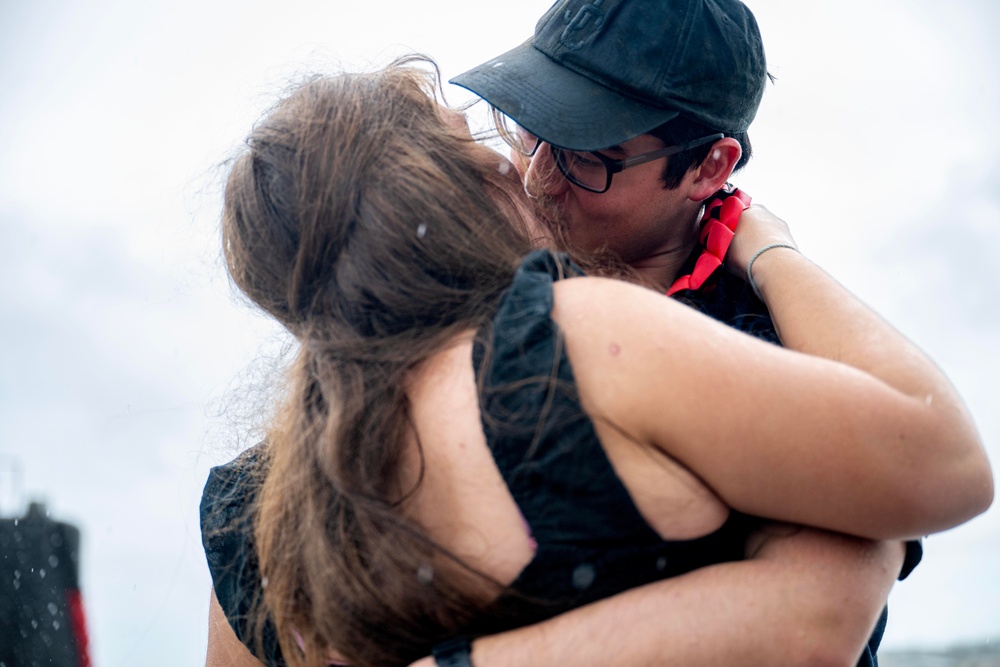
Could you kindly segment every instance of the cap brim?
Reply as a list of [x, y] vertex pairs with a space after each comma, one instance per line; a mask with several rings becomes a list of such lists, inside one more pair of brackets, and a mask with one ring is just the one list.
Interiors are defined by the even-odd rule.
[[450, 82], [467, 89], [484, 99], [533, 134], [554, 145], [573, 150], [597, 150], [618, 144], [649, 131], [679, 115], [678, 111], [646, 104], [611, 90], [557, 63], [533, 47], [530, 39], [521, 45], [487, 62], [453, 78]]

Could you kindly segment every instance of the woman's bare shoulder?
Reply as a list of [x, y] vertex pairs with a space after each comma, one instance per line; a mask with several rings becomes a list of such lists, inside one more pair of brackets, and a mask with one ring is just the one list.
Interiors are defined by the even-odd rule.
[[653, 336], [660, 338], [663, 333], [676, 329], [681, 334], [690, 327], [722, 327], [719, 324], [676, 301], [665, 296], [662, 292], [621, 280], [601, 277], [585, 276], [557, 281], [553, 287], [554, 295], [552, 317], [562, 330], [572, 336], [581, 331], [583, 335], [610, 334], [625, 336], [639, 340]]
[[[635, 409], [638, 394], [649, 390], [645, 361], [656, 353], [650, 348], [662, 348], [671, 327], [672, 313], [679, 305], [658, 292], [617, 280], [586, 277], [561, 281], [556, 284], [553, 317], [563, 331], [584, 407], [593, 420], [596, 433], [617, 475], [628, 490], [639, 511], [654, 530], [664, 539], [694, 539], [717, 529], [728, 515], [728, 509], [715, 493], [685, 466], [648, 440]], [[665, 402], [671, 400], [661, 385], [657, 390]]]

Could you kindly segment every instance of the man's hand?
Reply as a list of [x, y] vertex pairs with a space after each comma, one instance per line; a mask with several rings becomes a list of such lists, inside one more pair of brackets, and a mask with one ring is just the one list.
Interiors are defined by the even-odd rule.
[[[873, 542], [810, 529], [789, 527], [768, 527], [751, 538], [749, 560], [701, 568], [690, 573], [631, 590], [538, 624], [473, 641], [472, 663], [477, 667], [604, 667], [611, 664], [621, 667], [654, 665], [691, 667], [736, 664], [747, 667], [839, 665], [854, 667], [881, 612], [903, 560], [903, 546], [896, 542]], [[432, 657], [415, 662], [411, 667], [436, 667]]]

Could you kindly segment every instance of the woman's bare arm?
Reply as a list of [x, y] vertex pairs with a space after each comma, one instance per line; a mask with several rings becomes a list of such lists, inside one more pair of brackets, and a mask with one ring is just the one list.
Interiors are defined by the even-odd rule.
[[[946, 377], [921, 351], [797, 251], [777, 248], [758, 257], [753, 269], [787, 349], [766, 344], [722, 325], [652, 291], [614, 280], [582, 278], [557, 282], [553, 317], [563, 331], [584, 406], [594, 420], [607, 420], [640, 443], [658, 447], [700, 476], [728, 505], [749, 514], [878, 539], [907, 538], [952, 527], [987, 509], [993, 495], [991, 471], [972, 419]], [[774, 231], [750, 233], [773, 222], [757, 220], [748, 212], [746, 244], [732, 244], [737, 256], [749, 256], [744, 246], [776, 242]]]

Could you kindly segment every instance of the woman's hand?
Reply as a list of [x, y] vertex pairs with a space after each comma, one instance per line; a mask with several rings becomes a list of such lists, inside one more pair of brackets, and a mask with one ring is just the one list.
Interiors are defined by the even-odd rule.
[[757, 204], [753, 204], [742, 212], [736, 232], [725, 258], [726, 269], [745, 279], [748, 264], [757, 252], [763, 248], [775, 244], [788, 245], [798, 249], [786, 223], [763, 206]]

